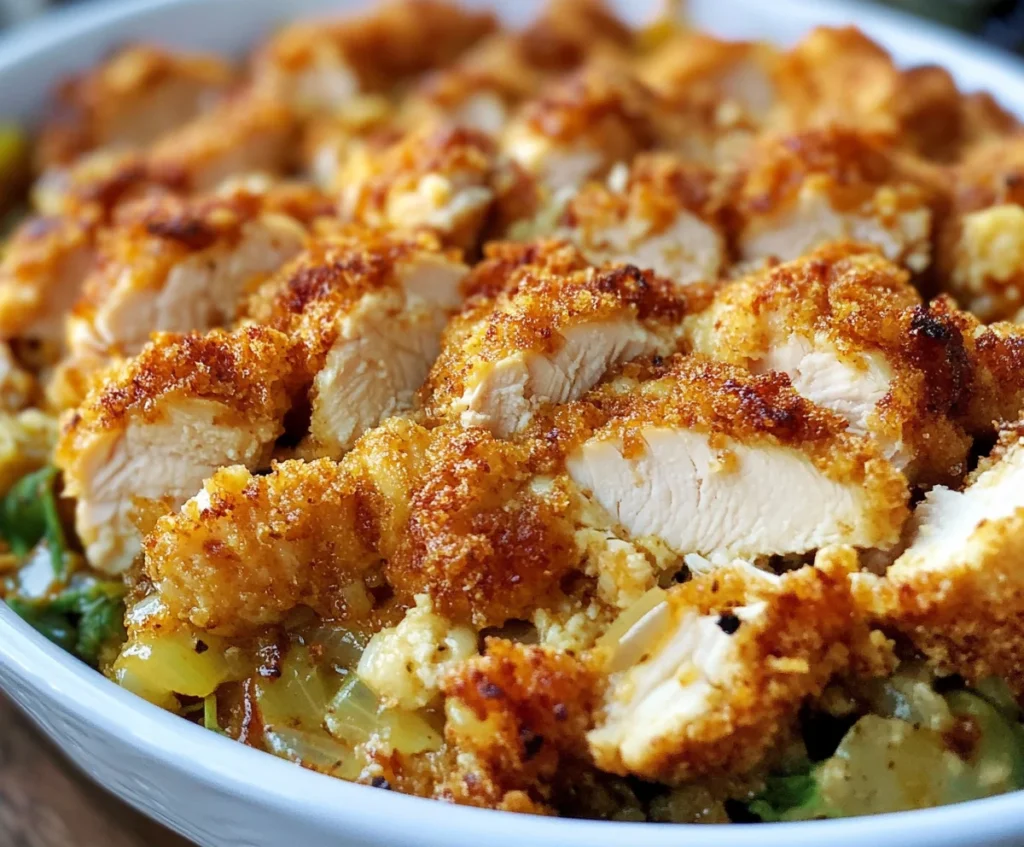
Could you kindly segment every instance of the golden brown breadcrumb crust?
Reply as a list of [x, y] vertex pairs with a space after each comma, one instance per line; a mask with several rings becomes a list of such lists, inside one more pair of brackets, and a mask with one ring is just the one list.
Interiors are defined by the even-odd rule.
[[496, 21], [492, 13], [471, 11], [444, 0], [391, 0], [377, 6], [373, 12], [336, 21], [327, 20], [303, 21], [290, 25], [274, 36], [256, 57], [257, 75], [274, 70], [295, 73], [314, 65], [324, 49], [337, 52], [348, 67], [356, 73], [363, 90], [386, 90], [402, 79], [448, 63], [480, 39], [495, 31]]
[[[231, 82], [234, 75], [231, 66], [215, 55], [174, 53], [153, 45], [136, 44], [124, 48], [90, 71], [64, 81], [57, 89], [53, 112], [41, 130], [35, 153], [37, 167], [41, 169], [57, 164], [66, 164], [82, 153], [104, 145], [135, 146], [147, 144], [167, 127], [167, 121], [190, 117], [222, 92]], [[156, 99], [164, 110], [165, 116], [144, 115], [140, 125], [135, 124], [136, 112], [145, 112], [148, 99]]]
[[273, 329], [251, 326], [232, 331], [213, 330], [206, 334], [157, 334], [138, 356], [128, 361], [92, 390], [83, 403], [66, 421], [56, 453], [57, 464], [68, 465], [75, 463], [80, 439], [89, 438], [95, 431], [124, 427], [129, 417], [151, 422], [161, 419], [164, 401], [173, 397], [216, 400], [244, 418], [284, 417], [297, 389], [305, 380], [304, 359], [293, 340]]
[[205, 503], [192, 499], [180, 512], [162, 517], [145, 540], [145, 569], [173, 616], [221, 636], [248, 633], [279, 620], [298, 605], [307, 605], [325, 617], [343, 619], [366, 613], [365, 591], [346, 598], [346, 588], [378, 559], [374, 550], [366, 545], [357, 530], [361, 506], [357, 480], [329, 459], [311, 462], [291, 461], [275, 465], [267, 476], [254, 476], [241, 466], [223, 468], [204, 484]]
[[577, 325], [618, 319], [636, 321], [669, 334], [695, 302], [701, 302], [704, 291], [681, 292], [669, 281], [632, 266], [591, 267], [577, 249], [563, 242], [543, 242], [524, 248], [490, 245], [488, 251], [489, 258], [474, 268], [464, 283], [466, 290], [478, 293], [468, 301], [462, 313], [449, 322], [439, 355], [424, 386], [426, 412], [435, 418], [444, 419], [449, 406], [465, 394], [473, 371], [483, 363], [494, 363], [505, 357], [527, 352], [549, 355], [556, 352], [564, 342], [563, 333]]
[[973, 371], [963, 330], [941, 310], [924, 306], [905, 272], [868, 247], [840, 243], [820, 249], [800, 259], [765, 269], [721, 288], [711, 308], [691, 320], [688, 335], [694, 348], [717, 359], [749, 366], [794, 335], [815, 343], [826, 340], [839, 355], [856, 364], [858, 354], [881, 354], [891, 372], [889, 391], [879, 402], [869, 426], [872, 434], [904, 445], [911, 458], [906, 471], [911, 478], [928, 483], [957, 481], [964, 474], [970, 442], [960, 423], [972, 387]]
[[476, 805], [494, 806], [510, 792], [524, 792], [535, 802], [549, 799], [551, 782], [568, 759], [586, 760], [586, 734], [601, 699], [602, 679], [582, 659], [543, 647], [523, 645], [499, 638], [488, 638], [484, 655], [469, 659], [449, 672], [443, 683], [447, 711], [446, 735], [450, 744], [467, 754], [468, 760], [448, 776], [442, 797]]
[[669, 357], [645, 357], [622, 367], [621, 374], [589, 392], [579, 401], [546, 410], [528, 431], [528, 436], [560, 453], [569, 451], [589, 437], [621, 438], [627, 452], [644, 449], [640, 428], [644, 425], [662, 425], [711, 433], [713, 446], [715, 436], [741, 441], [791, 446], [805, 452], [819, 470], [832, 479], [859, 483], [870, 490], [891, 522], [891, 529], [898, 529], [907, 513], [907, 479], [890, 465], [868, 439], [848, 433], [845, 419], [804, 399], [793, 390], [787, 376], [774, 372], [756, 376], [740, 368], [695, 355], [675, 354]]
[[537, 202], [531, 182], [516, 164], [499, 159], [495, 142], [482, 132], [456, 125], [427, 123], [415, 129], [384, 150], [366, 150], [364, 155], [353, 155], [337, 177], [342, 189], [341, 212], [346, 218], [372, 226], [388, 226], [400, 229], [422, 228], [434, 231], [448, 244], [466, 249], [474, 248], [485, 227], [500, 234], [512, 223], [533, 213]]
[[[764, 612], [752, 621], [741, 623], [733, 635], [734, 661], [741, 669], [725, 687], [712, 687], [706, 707], [686, 724], [682, 737], [664, 738], [647, 752], [642, 769], [632, 771], [641, 778], [680, 783], [714, 774], [743, 773], [756, 766], [788, 731], [804, 699], [820, 693], [834, 673], [846, 667], [854, 651], [863, 650], [868, 636], [866, 627], [858, 620], [847, 576], [856, 556], [848, 550], [819, 567], [807, 567], [785, 574], [777, 585], [728, 566], [669, 590], [668, 601], [676, 617], [692, 612], [701, 615], [723, 615], [740, 606], [764, 601]], [[600, 768], [625, 775], [630, 769], [596, 750]], [[609, 687], [609, 697], [616, 697], [616, 687]]]
[[[569, 516], [571, 493], [556, 483], [544, 492], [532, 489], [533, 474], [524, 450], [481, 430], [464, 430], [455, 424], [428, 431], [394, 419], [362, 438], [348, 462], [360, 462], [377, 480], [378, 543], [390, 584], [402, 594], [428, 593], [437, 611], [455, 622], [470, 622], [477, 627], [498, 626], [513, 618], [528, 618], [535, 608], [555, 601], [560, 594], [560, 581], [577, 566], [579, 557]], [[397, 467], [396, 456], [404, 456], [405, 468]]]

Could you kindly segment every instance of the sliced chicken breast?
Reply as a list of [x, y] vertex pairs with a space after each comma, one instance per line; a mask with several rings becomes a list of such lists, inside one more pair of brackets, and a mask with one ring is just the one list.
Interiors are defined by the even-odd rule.
[[122, 48], [88, 72], [66, 81], [58, 88], [54, 116], [43, 126], [36, 153], [37, 164], [41, 170], [53, 165], [67, 164], [81, 154], [99, 148], [143, 148], [163, 134], [191, 120], [204, 109], [210, 108], [232, 82], [234, 75], [232, 68], [219, 57], [205, 54], [175, 53], [149, 44], [134, 44]]
[[[495, 294], [477, 297], [447, 329], [440, 354], [428, 380], [428, 412], [436, 419], [459, 420], [464, 426], [485, 428], [504, 438], [528, 426], [535, 410], [543, 404], [568, 402], [581, 396], [615, 366], [644, 354], [672, 352], [677, 345], [679, 321], [687, 309], [687, 301], [675, 293], [672, 283], [631, 266], [592, 268], [574, 248], [560, 242], [542, 242], [532, 249], [489, 247], [490, 258], [475, 269], [467, 288], [499, 286]], [[529, 253], [529, 261], [520, 265], [508, 259], [517, 251]]]
[[64, 317], [78, 299], [84, 281], [94, 260], [93, 237], [95, 227], [90, 221], [68, 216], [38, 216], [29, 219], [17, 229], [6, 244], [0, 263], [0, 338], [6, 340], [21, 338], [52, 343], [59, 347], [63, 344]]
[[486, 224], [501, 232], [515, 220], [529, 216], [534, 210], [532, 186], [520, 169], [500, 158], [492, 140], [480, 132], [445, 124], [427, 124], [412, 130], [382, 152], [371, 145], [358, 146], [346, 161], [336, 181], [343, 186], [339, 208], [344, 218], [377, 227], [389, 227], [404, 231], [427, 230], [436, 234], [446, 244], [467, 249], [476, 247]]
[[559, 232], [577, 244], [592, 263], [610, 262], [633, 265], [671, 279], [679, 285], [716, 280], [724, 271], [728, 258], [724, 224], [711, 170], [688, 164], [675, 156], [664, 154], [640, 154], [631, 165], [614, 168], [605, 183], [593, 183], [585, 187], [569, 201]]
[[444, 252], [432, 236], [385, 236], [373, 230], [358, 228], [335, 233], [318, 240], [255, 294], [249, 308], [250, 317], [303, 341], [309, 360], [309, 372], [314, 375], [310, 396], [311, 416], [309, 437], [303, 448], [306, 455], [341, 456], [365, 430], [391, 415], [412, 408], [414, 398], [438, 352], [442, 328], [461, 302], [460, 283], [468, 270], [454, 255]]
[[159, 180], [163, 174], [173, 175], [183, 189], [192, 192], [211, 191], [228, 178], [254, 173], [281, 174], [287, 171], [295, 157], [296, 124], [294, 114], [279, 101], [249, 87], [235, 94], [204, 114], [162, 136], [149, 149], [144, 159], [148, 178]]
[[[126, 207], [116, 222], [99, 234], [97, 266], [84, 285], [83, 295], [68, 323], [68, 345], [80, 367], [88, 370], [92, 363], [101, 364], [111, 355], [131, 356], [139, 352], [152, 332], [202, 331], [233, 322], [245, 296], [300, 250], [307, 234], [304, 225], [286, 212], [297, 211], [290, 205], [277, 202], [277, 189], [261, 192], [241, 187], [225, 195], [196, 198], [160, 198]], [[330, 206], [311, 192], [308, 201], [310, 217]]]
[[[992, 454], [983, 460], [962, 491], [936, 486], [914, 512], [909, 547], [886, 572], [885, 579], [874, 585], [875, 595], [871, 602], [882, 609], [883, 620], [909, 637], [943, 672], [960, 674], [972, 685], [992, 675], [1005, 679], [1018, 697], [1024, 696], [1024, 582], [1020, 564], [1024, 551], [1024, 425], [1007, 426]], [[864, 576], [863, 582], [871, 586], [872, 578]]]
[[553, 85], [538, 97], [526, 102], [506, 128], [502, 140], [503, 151], [536, 178], [554, 195], [578, 188], [591, 178], [601, 178], [615, 162], [630, 160], [637, 153], [655, 147], [664, 134], [664, 125], [670, 116], [657, 95], [617, 63], [596, 59], [577, 72]]
[[216, 469], [233, 463], [257, 468], [266, 465], [275, 440], [283, 431], [283, 419], [305, 377], [302, 358], [292, 340], [274, 330], [252, 327], [230, 332], [215, 330], [206, 335], [157, 335], [144, 350], [97, 386], [67, 421], [54, 457], [64, 474], [66, 496], [76, 499], [75, 525], [91, 566], [109, 575], [125, 571], [140, 549], [141, 533], [159, 514], [182, 505]]
[[818, 566], [802, 568], [779, 577], [744, 566], [729, 566], [670, 589], [663, 600], [607, 648], [610, 675], [598, 724], [587, 737], [597, 767], [615, 773], [675, 784], [724, 773], [746, 773], [762, 761], [791, 729], [803, 700], [822, 691], [832, 675], [848, 666], [852, 647], [865, 640], [866, 629], [857, 623], [847, 572], [857, 564], [851, 551], [819, 555]]
[[452, 62], [461, 53], [495, 29], [496, 21], [490, 13], [473, 11], [442, 0], [390, 0], [367, 14], [339, 19], [308, 20], [289, 25], [273, 37], [256, 55], [255, 70], [257, 85], [271, 92], [302, 114], [331, 111], [343, 106], [359, 92], [387, 90], [402, 80]]
[[878, 139], [862, 132], [835, 127], [779, 137], [770, 136], [758, 142], [743, 162], [733, 204], [740, 223], [737, 238], [740, 259], [752, 262], [772, 257], [790, 261], [826, 242], [848, 239], [877, 245], [886, 257], [919, 273], [927, 268], [931, 262], [932, 199], [923, 174], [914, 174]]
[[567, 450], [566, 470], [572, 481], [606, 511], [611, 521], [633, 539], [655, 538], [679, 556], [694, 553], [717, 560], [803, 553], [834, 544], [885, 548], [897, 542], [907, 511], [907, 481], [868, 439], [849, 433], [844, 419], [801, 398], [782, 375], [753, 376], [743, 370], [697, 357], [674, 356], [664, 361], [641, 362], [625, 368], [624, 374], [571, 405], [552, 411], [537, 423], [540, 432], [556, 433]]
[[914, 480], [928, 483], [957, 481], [965, 472], [970, 440], [958, 418], [971, 383], [971, 371], [963, 336], [954, 323], [933, 309], [926, 309], [906, 273], [867, 247], [837, 243], [791, 262], [766, 269], [721, 287], [709, 309], [687, 320], [687, 338], [694, 351], [759, 372], [784, 372], [801, 395], [845, 418], [852, 434], [872, 436], [887, 458]]

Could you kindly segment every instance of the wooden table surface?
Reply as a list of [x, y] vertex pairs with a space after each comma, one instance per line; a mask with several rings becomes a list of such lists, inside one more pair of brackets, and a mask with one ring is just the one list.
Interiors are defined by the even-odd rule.
[[190, 847], [189, 843], [148, 820], [81, 776], [48, 741], [41, 736], [6, 699], [0, 696], [0, 846], [5, 847]]

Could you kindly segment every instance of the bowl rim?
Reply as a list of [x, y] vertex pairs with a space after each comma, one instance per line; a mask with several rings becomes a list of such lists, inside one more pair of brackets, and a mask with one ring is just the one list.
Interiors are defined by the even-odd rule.
[[[0, 664], [20, 685], [60, 704], [80, 721], [105, 736], [124, 738], [143, 754], [202, 785], [259, 802], [285, 816], [311, 820], [337, 834], [373, 841], [443, 847], [471, 847], [496, 842], [495, 824], [501, 821], [514, 841], [575, 847], [642, 843], [651, 847], [677, 847], [681, 840], [717, 847], [761, 847], [767, 842], [788, 847], [862, 847], [866, 843], [946, 845], [1013, 843], [1024, 837], [1024, 792], [917, 811], [817, 822], [720, 826], [610, 822], [509, 815], [398, 794], [321, 775], [215, 734], [156, 707], [127, 692], [39, 635], [0, 601]], [[892, 10], [864, 7], [849, 0], [781, 0], [780, 15], [793, 11], [803, 22], [852, 20], [891, 48], [901, 28], [911, 27], [912, 54], [946, 59], [951, 52], [973, 77], [1003, 88], [999, 100], [1024, 116], [1024, 92], [1014, 99], [1011, 84], [1024, 91], [1024, 63], [959, 35]], [[15, 73], [18, 65], [45, 51], [128, 20], [168, 8], [204, 5], [221, 0], [103, 0], [61, 11], [0, 36], [0, 78]], [[736, 7], [757, 5], [761, 0], [729, 0]]]

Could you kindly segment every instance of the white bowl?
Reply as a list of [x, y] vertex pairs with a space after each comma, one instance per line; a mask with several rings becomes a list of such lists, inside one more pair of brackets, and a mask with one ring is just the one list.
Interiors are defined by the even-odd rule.
[[[386, 847], [628, 847], [641, 843], [648, 847], [819, 847], [1020, 847], [1024, 842], [1024, 792], [940, 809], [849, 820], [793, 824], [707, 827], [569, 821], [460, 808], [330, 779], [225, 739], [164, 712], [123, 691], [42, 638], [0, 603], [0, 685], [90, 776], [135, 807], [205, 847], [333, 847], [367, 845]], [[357, 6], [352, 0], [110, 0], [43, 19], [0, 40], [0, 116], [29, 119], [44, 106], [50, 85], [62, 75], [89, 64], [118, 43], [141, 37], [181, 46], [238, 52], [279, 20], [313, 12]], [[883, 10], [852, 3], [809, 0], [689, 0], [690, 13], [701, 26], [724, 35], [792, 42], [816, 23], [855, 23], [886, 45], [902, 63], [936, 62], [948, 67], [963, 87], [990, 89], [1009, 107], [1024, 116], [1024, 66], [956, 35]], [[528, 17], [540, 2], [475, 3], [492, 5], [512, 20]], [[617, 5], [632, 18], [656, 3], [620, 1]]]

